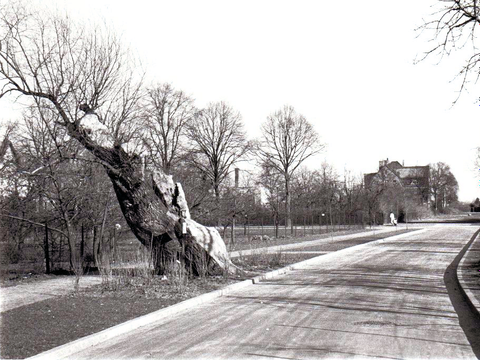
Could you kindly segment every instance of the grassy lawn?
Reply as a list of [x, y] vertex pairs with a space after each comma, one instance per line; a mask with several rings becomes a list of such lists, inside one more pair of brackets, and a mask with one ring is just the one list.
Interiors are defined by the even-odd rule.
[[312, 234], [306, 233], [295, 236], [295, 233], [293, 236], [286, 234], [288, 236], [282, 235], [277, 238], [267, 235], [254, 235], [249, 237], [245, 236], [238, 236], [234, 244], [229, 238], [225, 239], [228, 251], [235, 251], [253, 249], [281, 245], [297, 243], [326, 238], [332, 236], [336, 236], [360, 233], [371, 230], [368, 228], [353, 228], [337, 229], [334, 233], [333, 231], [327, 232], [323, 228], [321, 232]]

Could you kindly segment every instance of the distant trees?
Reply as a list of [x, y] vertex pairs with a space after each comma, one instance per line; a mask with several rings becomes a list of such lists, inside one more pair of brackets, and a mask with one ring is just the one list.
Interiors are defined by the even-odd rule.
[[216, 199], [220, 201], [220, 186], [231, 171], [233, 165], [245, 156], [250, 149], [250, 145], [246, 138], [244, 127], [240, 113], [228, 105], [224, 102], [210, 103], [206, 108], [197, 112], [193, 120], [189, 124], [187, 131], [187, 136], [191, 143], [191, 147], [189, 161], [203, 173], [211, 182]]
[[453, 203], [458, 201], [458, 183], [449, 166], [443, 162], [439, 162], [434, 164], [430, 164], [430, 191], [433, 198], [432, 206], [436, 213], [439, 212], [443, 212]]
[[[58, 255], [50, 258], [51, 266], [56, 264], [60, 267], [65, 255], [69, 260], [70, 268], [78, 273], [82, 271], [82, 266], [85, 255], [91, 254], [90, 260], [94, 261], [106, 234], [105, 229], [123, 220], [113, 192], [106, 182], [107, 178], [103, 170], [93, 157], [74, 140], [68, 137], [64, 128], [56, 123], [54, 119], [43, 116], [35, 106], [24, 114], [24, 120], [11, 130], [5, 140], [13, 142], [19, 161], [5, 162], [0, 177], [4, 180], [7, 172], [11, 179], [15, 179], [15, 183], [2, 182], [3, 196], [0, 201], [3, 205], [0, 211], [3, 220], [9, 220], [8, 237], [14, 236], [27, 227], [31, 228], [29, 233], [24, 233], [22, 241], [26, 239], [43, 248], [45, 231], [40, 228], [48, 226], [53, 232], [49, 237], [49, 249]], [[100, 230], [94, 238], [92, 247], [87, 248], [86, 239], [96, 226]], [[21, 245], [19, 241], [18, 254], [22, 255]], [[15, 206], [11, 205], [14, 198]]]
[[266, 121], [262, 124], [262, 136], [258, 143], [257, 152], [261, 162], [267, 167], [274, 169], [283, 176], [285, 189], [285, 201], [287, 222], [286, 226], [291, 228], [292, 233], [293, 231], [291, 217], [291, 180], [295, 171], [305, 160], [318, 153], [323, 149], [323, 145], [319, 141], [319, 136], [313, 127], [306, 119], [303, 115], [299, 114], [290, 106], [284, 106], [283, 108], [267, 117]]
[[193, 119], [195, 111], [193, 100], [182, 91], [176, 90], [169, 84], [159, 84], [148, 88], [145, 101], [146, 109], [144, 115], [145, 119], [144, 142], [148, 150], [149, 158], [153, 165], [164, 169], [167, 174], [171, 174], [172, 167], [185, 156], [187, 146], [185, 137], [187, 127]]
[[260, 172], [259, 177], [259, 183], [265, 192], [266, 199], [266, 204], [271, 212], [273, 216], [273, 220], [275, 228], [275, 233], [278, 237], [278, 231], [280, 219], [280, 208], [285, 202], [285, 192], [284, 177], [274, 168], [266, 163], [262, 163]]

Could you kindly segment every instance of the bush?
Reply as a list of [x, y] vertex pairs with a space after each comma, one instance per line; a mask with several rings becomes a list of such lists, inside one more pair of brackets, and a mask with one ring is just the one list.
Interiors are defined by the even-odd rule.
[[19, 249], [17, 245], [12, 243], [3, 243], [2, 246], [2, 251], [4, 254], [4, 261], [6, 260], [8, 265], [9, 264], [18, 264], [19, 262], [22, 258], [22, 253]]

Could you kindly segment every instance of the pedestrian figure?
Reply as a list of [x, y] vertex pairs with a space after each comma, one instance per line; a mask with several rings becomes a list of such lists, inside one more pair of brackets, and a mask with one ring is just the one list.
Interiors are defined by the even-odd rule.
[[393, 212], [391, 212], [390, 215], [391, 224], [394, 226], [397, 226], [397, 222], [396, 220]]

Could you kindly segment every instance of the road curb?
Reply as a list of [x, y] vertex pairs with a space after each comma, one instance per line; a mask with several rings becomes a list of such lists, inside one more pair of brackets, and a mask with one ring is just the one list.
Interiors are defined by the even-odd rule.
[[472, 254], [473, 250], [472, 249], [474, 245], [480, 238], [480, 233], [479, 233], [469, 247], [462, 258], [457, 269], [457, 275], [460, 285], [472, 304], [477, 310], [480, 314], [480, 303], [468, 286], [468, 284], [465, 277], [464, 278], [463, 270], [466, 266], [465, 264], [469, 259]]
[[43, 359], [47, 360], [68, 357], [84, 349], [90, 348], [100, 343], [144, 326], [156, 321], [162, 320], [170, 316], [175, 315], [199, 305], [204, 304], [226, 295], [233, 291], [241, 289], [275, 277], [318, 261], [318, 258], [328, 256], [342, 252], [344, 253], [354, 251], [360, 247], [364, 247], [370, 245], [383, 242], [386, 240], [393, 240], [427, 231], [426, 228], [406, 233], [392, 236], [343, 249], [302, 261], [264, 274], [256, 277], [233, 284], [221, 289], [192, 298], [168, 307], [125, 322], [96, 333], [81, 338], [38, 354], [26, 359]]

